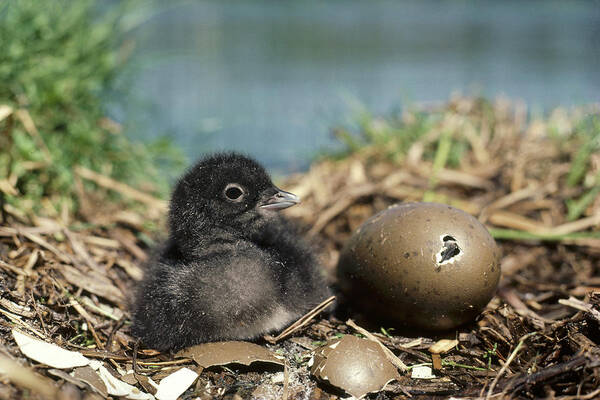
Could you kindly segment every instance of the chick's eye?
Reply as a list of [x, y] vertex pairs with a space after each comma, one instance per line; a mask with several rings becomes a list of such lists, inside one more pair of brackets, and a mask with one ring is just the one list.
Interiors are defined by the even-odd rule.
[[226, 198], [231, 201], [241, 201], [243, 197], [244, 193], [244, 192], [243, 188], [236, 184], [230, 184], [225, 188], [224, 193]]

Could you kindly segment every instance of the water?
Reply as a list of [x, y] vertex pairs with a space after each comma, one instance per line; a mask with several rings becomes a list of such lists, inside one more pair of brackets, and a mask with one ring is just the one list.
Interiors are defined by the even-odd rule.
[[455, 90], [481, 93], [489, 96], [506, 95], [540, 108], [600, 101], [600, 1], [518, 1], [290, 1], [274, 0], [198, 1], [168, 8], [154, 16], [135, 31], [137, 49], [135, 58], [143, 67], [134, 80], [135, 96], [154, 106], [153, 117], [132, 134], [148, 138], [169, 132], [192, 160], [207, 150], [236, 149], [253, 155], [270, 167], [283, 172], [305, 168], [318, 150], [333, 145], [330, 126], [347, 122], [355, 104], [360, 103], [377, 113], [386, 112], [407, 102], [443, 101]]

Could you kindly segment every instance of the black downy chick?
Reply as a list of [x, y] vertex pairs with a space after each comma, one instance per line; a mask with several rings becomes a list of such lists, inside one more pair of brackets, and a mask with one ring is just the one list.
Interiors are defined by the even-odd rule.
[[299, 203], [297, 196], [274, 187], [265, 169], [253, 160], [235, 153], [215, 154], [201, 160], [181, 177], [172, 195], [169, 214], [170, 236], [161, 251], [149, 263], [134, 305], [132, 331], [145, 345], [160, 350], [176, 350], [200, 343], [224, 340], [253, 339], [269, 332], [282, 329], [328, 297], [330, 293], [313, 254], [293, 228], [277, 211]]

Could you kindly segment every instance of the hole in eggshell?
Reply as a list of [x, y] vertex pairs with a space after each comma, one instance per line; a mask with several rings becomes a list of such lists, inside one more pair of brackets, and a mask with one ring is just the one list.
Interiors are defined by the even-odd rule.
[[438, 265], [441, 265], [453, 262], [461, 255], [461, 250], [456, 240], [453, 236], [449, 235], [442, 235], [441, 239], [443, 245], [441, 250], [436, 256], [436, 258]]

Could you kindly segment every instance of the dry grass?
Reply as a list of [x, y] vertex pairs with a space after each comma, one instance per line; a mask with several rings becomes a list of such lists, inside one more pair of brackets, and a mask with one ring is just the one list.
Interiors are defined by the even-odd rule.
[[[314, 164], [308, 173], [292, 177], [282, 186], [303, 198], [303, 205], [289, 209], [288, 215], [307, 227], [307, 235], [322, 249], [323, 263], [332, 276], [340, 250], [352, 231], [371, 215], [395, 202], [428, 200], [451, 204], [477, 216], [491, 231], [503, 249], [502, 276], [498, 293], [475, 323], [453, 331], [447, 338], [459, 340], [457, 347], [442, 356], [441, 369], [435, 370], [436, 380], [416, 380], [407, 375], [374, 398], [393, 398], [445, 396], [480, 398], [594, 398], [600, 383], [600, 198], [599, 194], [600, 154], [594, 149], [581, 156], [586, 137], [574, 133], [580, 121], [599, 110], [556, 111], [546, 120], [528, 120], [523, 109], [501, 101], [488, 113], [477, 100], [458, 98], [446, 105], [435, 123], [399, 157], [382, 156], [381, 144], [366, 146], [339, 161], [325, 160]], [[134, 340], [129, 334], [128, 299], [141, 274], [149, 242], [148, 219], [159, 224], [164, 206], [147, 195], [88, 171], [78, 171], [78, 179], [92, 179], [102, 188], [92, 194], [77, 189], [80, 214], [49, 219], [22, 213], [4, 204], [0, 237], [0, 365], [15, 363], [37, 372], [20, 376], [0, 375], [0, 398], [48, 397], [48, 383], [60, 389], [59, 393], [90, 393], [89, 388], [74, 388], [47, 367], [23, 358], [10, 333], [14, 327], [101, 361], [117, 375], [146, 391], [145, 375], [158, 381], [182, 365], [195, 369], [194, 363], [142, 348], [134, 355]], [[320, 319], [275, 345], [266, 345], [286, 356], [290, 369], [287, 398], [329, 399], [339, 395], [334, 389], [318, 385], [309, 377], [306, 366], [308, 352], [327, 339], [355, 332], [353, 327], [333, 317]], [[267, 392], [266, 399], [282, 395], [283, 382], [272, 382], [272, 371], [216, 368], [203, 371], [188, 398], [247, 398]], [[370, 331], [408, 366], [433, 362], [428, 348], [440, 337], [427, 334], [409, 335]], [[104, 202], [103, 190], [115, 190], [145, 204], [145, 212], [134, 211]], [[456, 167], [448, 162], [450, 148], [461, 140], [468, 144]], [[42, 378], [46, 392], [35, 392], [31, 381]], [[135, 355], [139, 374], [123, 376], [119, 373], [130, 370]], [[403, 116], [408, 125], [413, 117], [410, 113]]]

